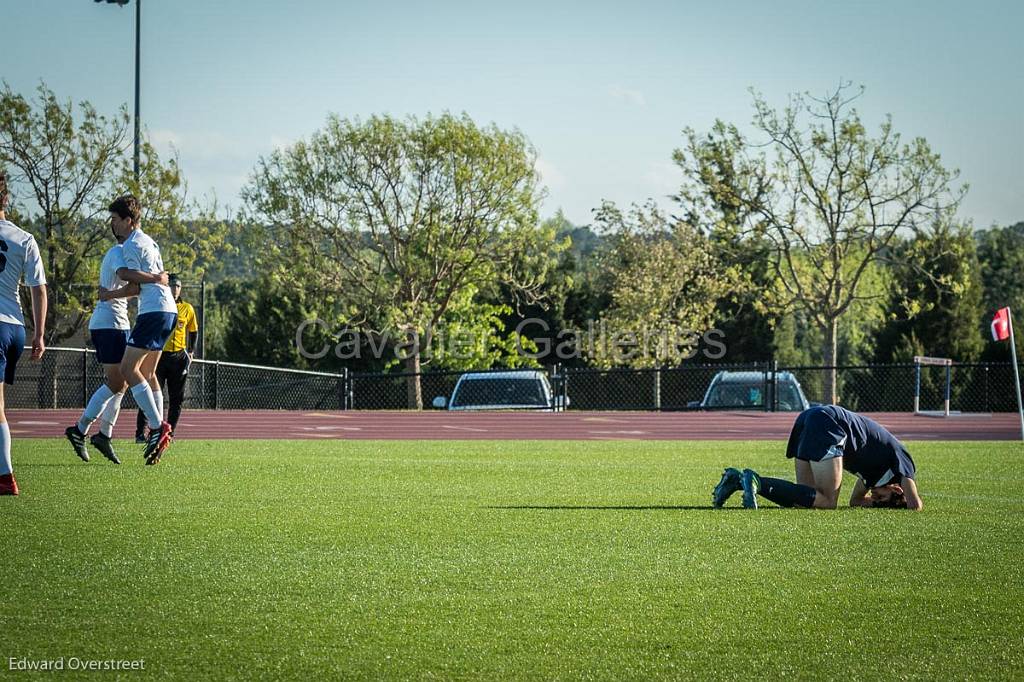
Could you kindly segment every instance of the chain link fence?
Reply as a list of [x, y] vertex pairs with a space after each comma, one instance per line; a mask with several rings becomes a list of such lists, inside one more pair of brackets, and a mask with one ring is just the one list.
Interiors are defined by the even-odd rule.
[[[187, 409], [222, 409], [339, 410], [348, 408], [346, 374], [303, 371], [224, 362], [194, 360], [189, 368], [183, 407]], [[5, 387], [5, 401], [8, 408], [39, 409], [83, 408], [92, 393], [104, 379], [103, 367], [96, 361], [94, 351], [83, 349], [49, 348], [39, 362], [32, 362], [24, 354], [18, 365], [15, 385]], [[127, 392], [122, 404], [125, 410], [137, 408], [131, 394]]]
[[[654, 369], [600, 369], [551, 367], [531, 373], [527, 382], [522, 371], [496, 370], [471, 372], [473, 377], [487, 381], [497, 406], [550, 410], [634, 410], [676, 411], [702, 409], [746, 409], [766, 411], [797, 411], [807, 404], [829, 402], [825, 389], [830, 368], [818, 366], [777, 367], [764, 363], [737, 365], [700, 365]], [[410, 388], [418, 381], [422, 404], [429, 410], [437, 397], [450, 406], [457, 383], [467, 372], [382, 373], [316, 372], [224, 362], [196, 360], [190, 366], [184, 405], [185, 409], [372, 410], [402, 410], [410, 408]], [[16, 384], [4, 389], [8, 408], [81, 409], [105, 376], [91, 349], [50, 348], [38, 363], [24, 356], [18, 365]], [[913, 412], [917, 366], [910, 364], [836, 366], [837, 391], [840, 404], [854, 410], [869, 412]], [[950, 367], [951, 409], [963, 412], [1013, 412], [1017, 410], [1011, 363], [962, 363]], [[946, 367], [920, 366], [920, 409], [941, 410], [946, 390]], [[136, 408], [129, 392], [125, 397], [124, 409]]]

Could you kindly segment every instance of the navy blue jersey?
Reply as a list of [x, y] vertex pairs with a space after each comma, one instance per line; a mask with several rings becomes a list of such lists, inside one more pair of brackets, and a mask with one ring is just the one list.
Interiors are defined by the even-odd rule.
[[871, 419], [834, 405], [812, 407], [799, 415], [793, 427], [787, 447], [786, 457], [810, 461], [819, 461], [835, 457], [842, 457], [844, 469], [860, 477], [868, 488], [899, 481], [899, 477], [915, 478], [915, 464], [904, 445], [881, 425]]

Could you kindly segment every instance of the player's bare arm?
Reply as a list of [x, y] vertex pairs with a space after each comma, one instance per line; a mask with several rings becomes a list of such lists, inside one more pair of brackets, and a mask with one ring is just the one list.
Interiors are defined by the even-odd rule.
[[124, 286], [117, 289], [110, 290], [100, 287], [98, 290], [98, 300], [103, 301], [107, 301], [122, 298], [129, 298], [140, 295], [140, 284], [134, 282], [130, 282]]
[[861, 479], [858, 478], [851, 495], [849, 505], [852, 507], [871, 507], [873, 504], [869, 496], [869, 490]]
[[923, 502], [918, 491], [914, 479], [907, 477], [901, 477], [901, 486], [903, 490], [906, 501], [906, 509], [914, 511], [919, 511], [923, 510]]
[[31, 360], [40, 360], [45, 351], [45, 344], [44, 340], [45, 332], [45, 323], [47, 311], [47, 294], [45, 285], [39, 285], [30, 287], [32, 302], [32, 310], [34, 326], [33, 328], [32, 349]]
[[158, 273], [151, 273], [134, 270], [127, 268], [119, 268], [117, 272], [118, 277], [130, 283], [143, 284], [157, 284], [166, 286], [169, 281], [169, 275], [166, 271]]

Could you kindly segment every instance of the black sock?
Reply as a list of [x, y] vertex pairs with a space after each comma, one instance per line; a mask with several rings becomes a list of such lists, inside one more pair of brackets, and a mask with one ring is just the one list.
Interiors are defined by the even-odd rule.
[[759, 476], [760, 484], [758, 488], [758, 493], [767, 499], [783, 507], [791, 507], [795, 506], [809, 508], [813, 507], [813, 503], [816, 495], [816, 490], [812, 487], [781, 479]]

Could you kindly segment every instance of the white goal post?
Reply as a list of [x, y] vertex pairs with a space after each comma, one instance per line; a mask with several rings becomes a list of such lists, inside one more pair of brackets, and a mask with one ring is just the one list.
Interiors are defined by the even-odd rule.
[[950, 416], [951, 385], [951, 370], [953, 363], [952, 359], [923, 356], [915, 356], [913, 360], [915, 367], [914, 414], [921, 414], [920, 405], [921, 377], [921, 365], [942, 366], [946, 367], [945, 376], [944, 406], [943, 411], [944, 416]]

